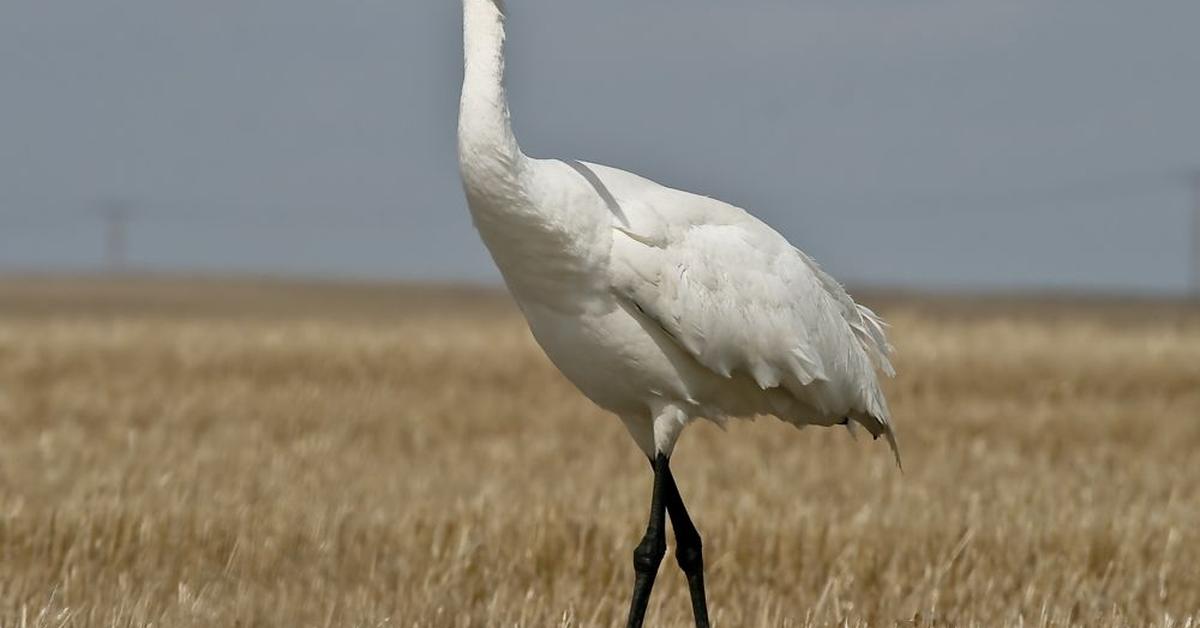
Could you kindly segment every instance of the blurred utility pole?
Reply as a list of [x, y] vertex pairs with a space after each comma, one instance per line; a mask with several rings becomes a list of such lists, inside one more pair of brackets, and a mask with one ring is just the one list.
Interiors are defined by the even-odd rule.
[[106, 267], [109, 272], [116, 273], [124, 271], [127, 266], [127, 239], [128, 225], [131, 218], [131, 208], [127, 203], [118, 201], [109, 201], [100, 206], [105, 229], [105, 251]]
[[1191, 184], [1193, 208], [1191, 258], [1192, 256], [1191, 283], [1191, 292], [1193, 297], [1200, 298], [1200, 169], [1193, 171], [1191, 178]]

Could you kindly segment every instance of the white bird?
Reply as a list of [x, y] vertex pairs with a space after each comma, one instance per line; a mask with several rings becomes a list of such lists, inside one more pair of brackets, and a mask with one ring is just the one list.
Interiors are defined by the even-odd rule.
[[669, 512], [677, 539], [677, 559], [688, 580], [697, 626], [708, 626], [700, 538], [683, 505], [669, 467], [669, 457], [683, 428], [698, 417], [721, 423], [730, 418], [770, 414], [797, 426], [861, 423], [874, 437], [885, 436], [900, 463], [889, 413], [875, 370], [892, 374], [883, 322], [872, 312], [854, 302], [833, 278], [773, 229], [741, 209], [713, 199], [670, 188], [618, 169], [579, 161], [530, 158], [522, 152], [512, 131], [504, 83], [505, 6], [503, 0], [463, 0], [465, 69], [458, 132], [460, 171], [473, 221], [538, 343], [556, 366], [592, 401], [617, 415], [654, 467], [654, 486], [649, 527], [634, 553], [635, 581], [628, 626], [640, 626], [665, 546], [665, 514]]

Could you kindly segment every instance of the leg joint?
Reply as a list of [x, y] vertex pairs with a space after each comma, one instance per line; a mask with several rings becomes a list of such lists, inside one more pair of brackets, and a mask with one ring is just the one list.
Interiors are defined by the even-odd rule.
[[680, 567], [685, 574], [695, 573], [703, 570], [703, 560], [702, 545], [699, 535], [689, 539], [679, 539], [676, 551], [676, 559]]
[[661, 535], [653, 535], [648, 533], [634, 550], [633, 557], [634, 568], [636, 573], [656, 573], [666, 552], [666, 544]]

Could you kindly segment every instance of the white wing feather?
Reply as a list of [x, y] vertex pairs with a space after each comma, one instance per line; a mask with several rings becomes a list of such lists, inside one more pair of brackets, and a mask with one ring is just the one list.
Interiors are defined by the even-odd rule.
[[780, 416], [792, 422], [832, 424], [848, 418], [862, 424], [876, 437], [884, 435], [896, 450], [887, 407], [874, 369], [893, 374], [883, 322], [868, 309], [854, 303], [843, 287], [773, 229], [740, 209], [715, 200], [664, 187], [618, 170], [587, 164], [601, 181], [607, 200], [620, 204], [611, 254], [612, 289], [655, 322], [703, 366], [724, 377], [747, 374], [763, 389], [783, 388], [790, 393], [809, 416]]

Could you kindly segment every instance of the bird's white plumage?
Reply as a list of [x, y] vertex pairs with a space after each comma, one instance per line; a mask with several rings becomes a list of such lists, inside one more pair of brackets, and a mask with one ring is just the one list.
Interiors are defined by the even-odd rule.
[[840, 285], [776, 231], [743, 210], [717, 200], [669, 188], [624, 171], [584, 162], [530, 159], [521, 152], [511, 131], [503, 84], [503, 10], [496, 0], [464, 0], [466, 65], [459, 134], [460, 167], [473, 219], [540, 345], [564, 374], [595, 402], [619, 415], [645, 453], [670, 452], [682, 428], [694, 418], [723, 419], [772, 414], [796, 425], [831, 425], [849, 420], [862, 424], [875, 436], [885, 435], [895, 451], [895, 440], [875, 369], [891, 374], [882, 322], [870, 311], [854, 303]]

